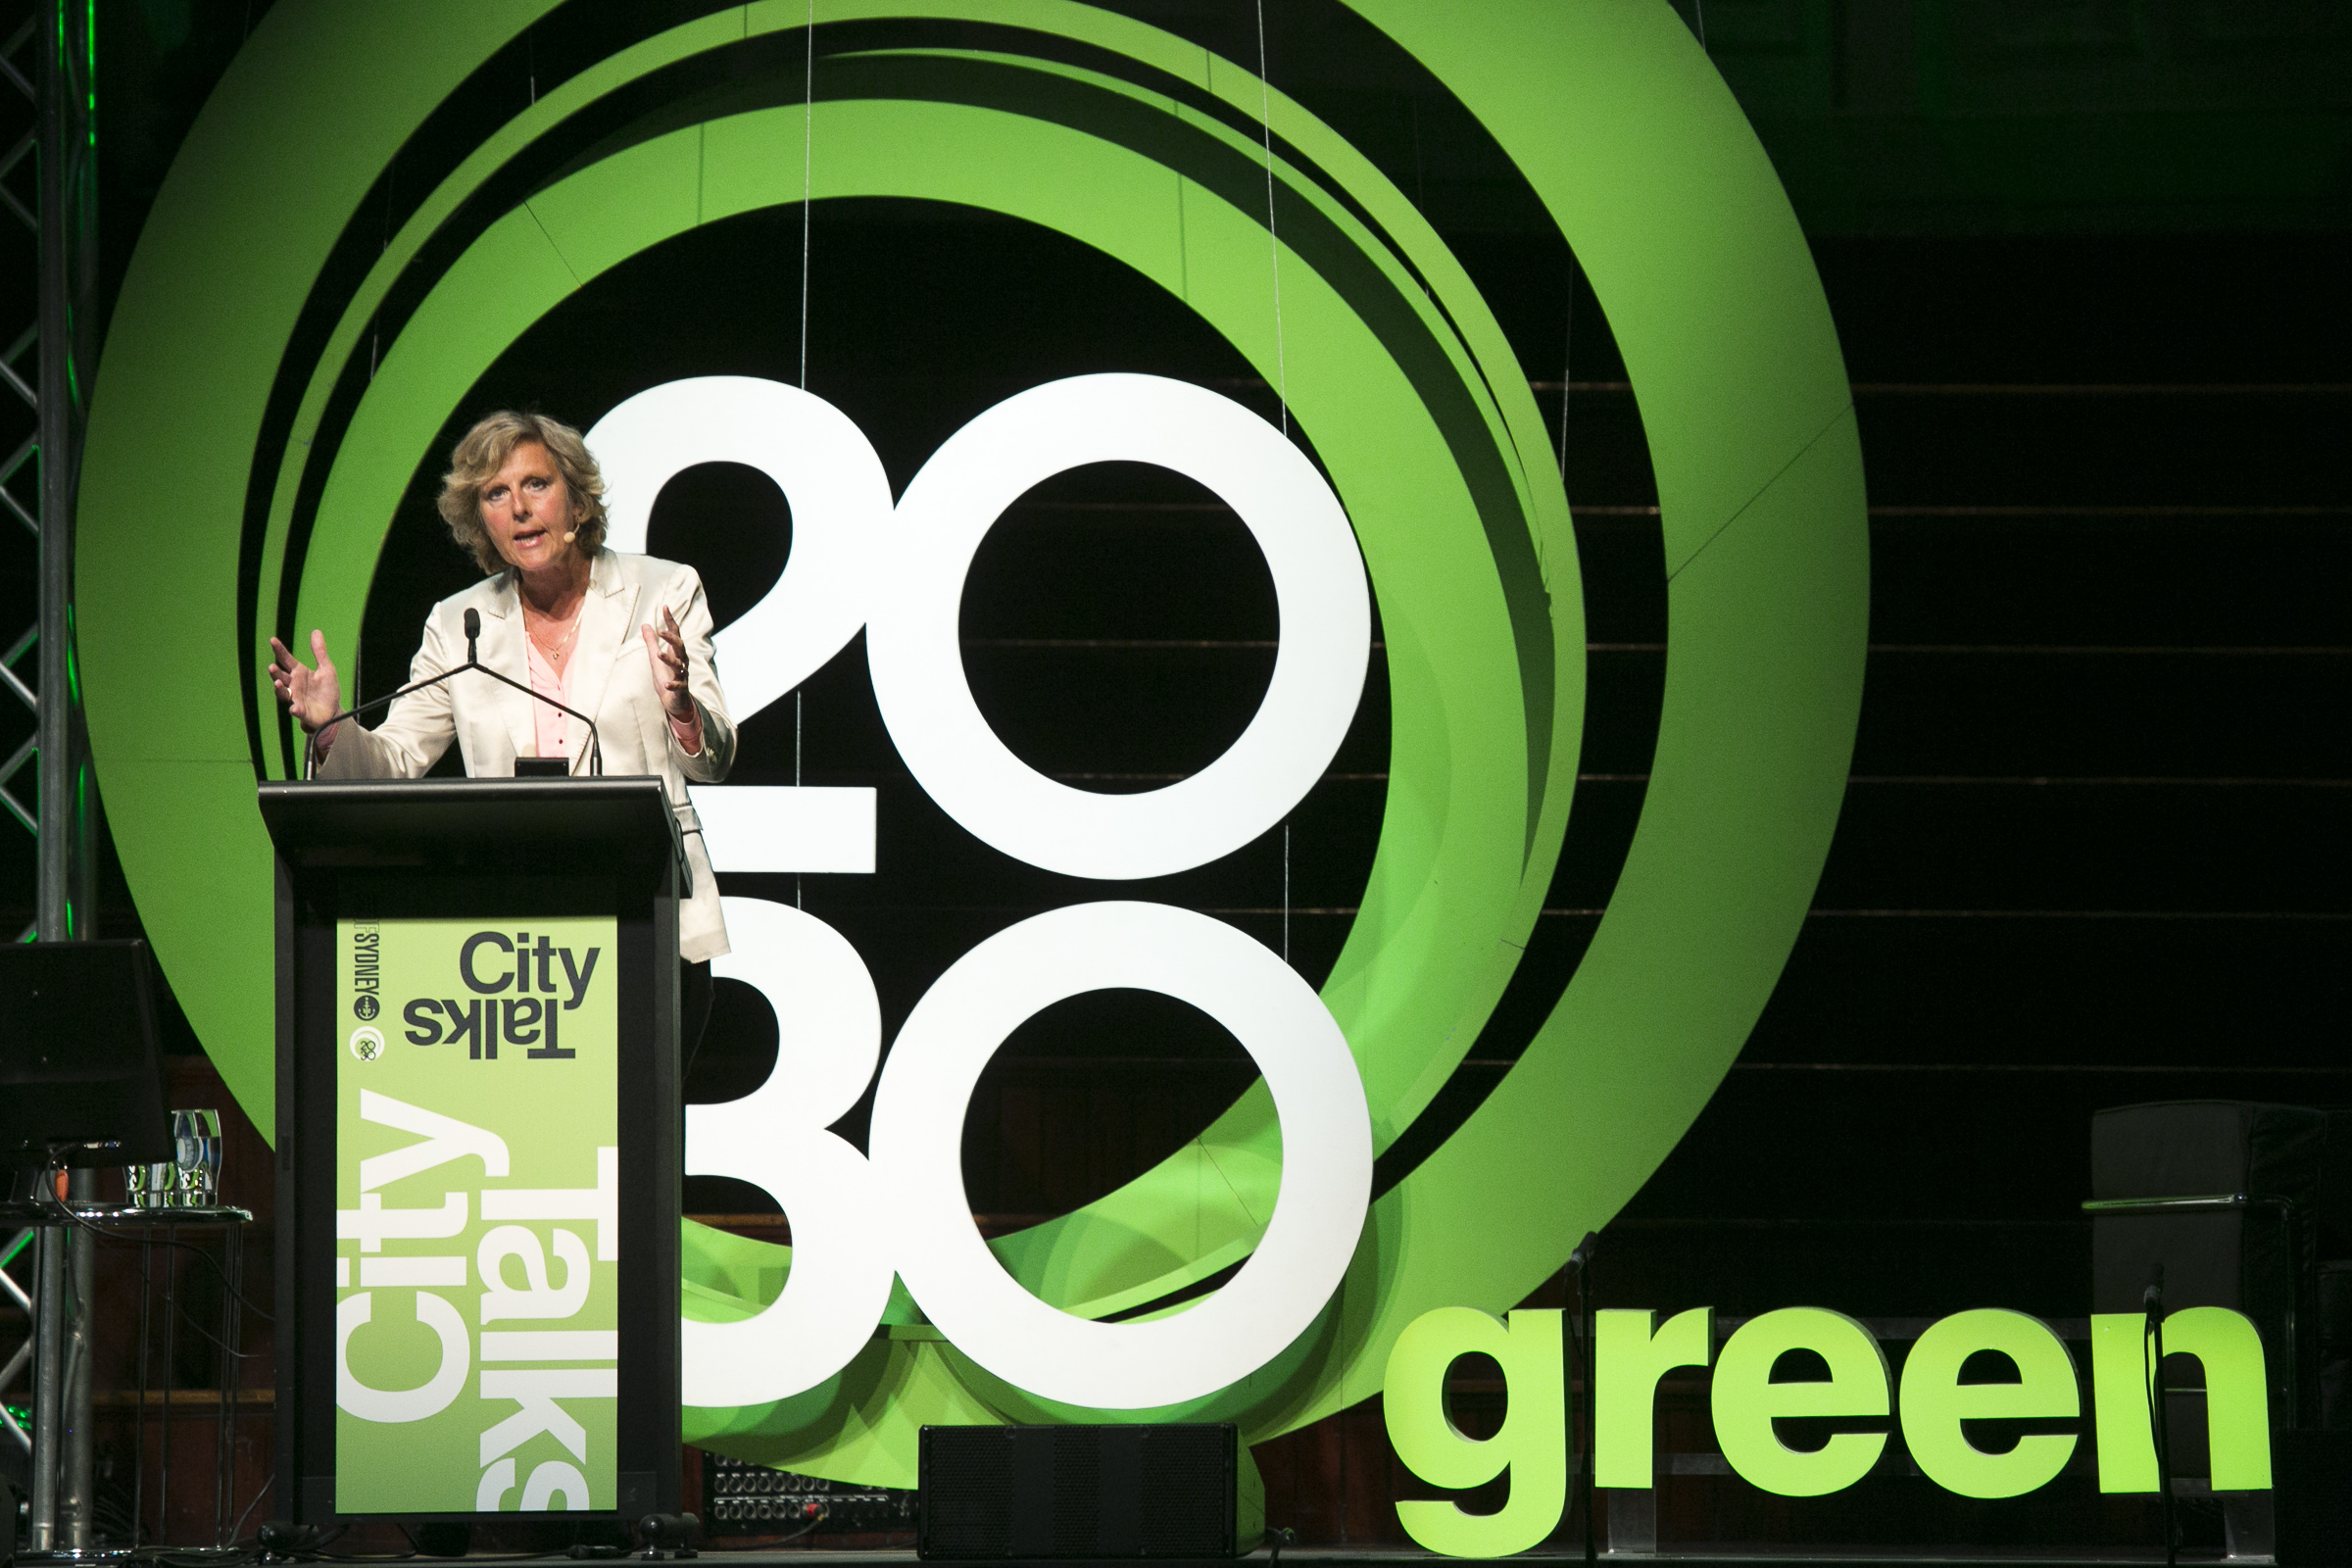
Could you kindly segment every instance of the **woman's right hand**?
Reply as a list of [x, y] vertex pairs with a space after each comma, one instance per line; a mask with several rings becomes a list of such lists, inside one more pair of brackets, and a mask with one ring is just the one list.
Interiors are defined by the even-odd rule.
[[[307, 731], [314, 732], [341, 710], [339, 682], [336, 669], [328, 656], [322, 631], [314, 630], [311, 639], [316, 667], [305, 666], [275, 636], [270, 639], [272, 654], [270, 672], [279, 699]], [[331, 743], [331, 734], [319, 734], [317, 739], [321, 755]]]

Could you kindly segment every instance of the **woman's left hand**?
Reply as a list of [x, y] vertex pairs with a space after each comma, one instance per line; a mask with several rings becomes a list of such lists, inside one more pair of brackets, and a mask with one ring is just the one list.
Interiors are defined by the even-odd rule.
[[699, 732], [699, 712], [688, 688], [689, 661], [683, 637], [673, 613], [664, 606], [660, 630], [650, 623], [641, 626], [641, 634], [648, 653], [653, 677], [666, 715], [680, 727], [691, 726]]

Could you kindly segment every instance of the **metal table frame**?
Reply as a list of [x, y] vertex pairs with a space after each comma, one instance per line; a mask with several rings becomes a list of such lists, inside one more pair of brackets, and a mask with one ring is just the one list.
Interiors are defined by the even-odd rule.
[[[31, 1314], [33, 1332], [0, 1372], [2, 1388], [31, 1359], [34, 1373], [33, 1430], [29, 1435], [2, 1409], [8, 1435], [28, 1448], [30, 1460], [30, 1538], [19, 1563], [84, 1562], [122, 1556], [143, 1544], [144, 1468], [154, 1251], [160, 1231], [209, 1227], [221, 1229], [224, 1373], [218, 1433], [214, 1545], [222, 1545], [233, 1486], [233, 1421], [242, 1339], [242, 1262], [244, 1228], [254, 1219], [250, 1210], [227, 1205], [161, 1207], [31, 1202], [0, 1204], [0, 1223], [31, 1221], [0, 1254], [13, 1259], [30, 1237], [38, 1239], [34, 1287], [29, 1294], [0, 1270], [0, 1287]], [[100, 1549], [90, 1539], [93, 1444], [89, 1304], [94, 1295], [94, 1242], [102, 1236], [135, 1240], [140, 1247], [139, 1373], [134, 1421], [132, 1541], [127, 1548]], [[178, 1246], [167, 1241], [172, 1252], [165, 1276], [165, 1333], [161, 1514], [168, 1501], [172, 1404], [171, 1348], [177, 1316]], [[79, 1543], [60, 1540], [60, 1503], [82, 1524]], [[61, 1207], [71, 1211], [72, 1224], [55, 1224]]]

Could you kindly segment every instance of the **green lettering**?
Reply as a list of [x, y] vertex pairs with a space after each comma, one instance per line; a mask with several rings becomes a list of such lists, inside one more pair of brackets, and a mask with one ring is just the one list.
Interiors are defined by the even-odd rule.
[[[1503, 1510], [1492, 1515], [1470, 1515], [1450, 1501], [1404, 1500], [1396, 1505], [1407, 1535], [1426, 1549], [1455, 1556], [1500, 1556], [1525, 1550], [1548, 1537], [1562, 1516], [1566, 1498], [1565, 1398], [1560, 1311], [1514, 1310], [1505, 1323], [1468, 1307], [1442, 1307], [1420, 1316], [1402, 1332], [1392, 1350], [1385, 1374], [1384, 1404], [1387, 1429], [1398, 1459], [1424, 1482], [1449, 1490], [1473, 1489], [1509, 1470], [1509, 1496]], [[1493, 1439], [1469, 1439], [1450, 1421], [1444, 1387], [1447, 1370], [1461, 1355], [1490, 1354], [1502, 1369], [1507, 1403], [1504, 1424]]]
[[1595, 1486], [1607, 1488], [1648, 1489], [1654, 1484], [1654, 1401], [1656, 1385], [1664, 1373], [1679, 1366], [1707, 1366], [1713, 1350], [1712, 1308], [1700, 1307], [1680, 1312], [1653, 1334], [1654, 1312], [1606, 1309], [1597, 1313], [1595, 1352]]
[[[2072, 1418], [2082, 1413], [2074, 1363], [2060, 1340], [2043, 1323], [2019, 1312], [1989, 1308], [1960, 1312], [1935, 1323], [1919, 1338], [1905, 1361], [1900, 1384], [1901, 1426], [1910, 1453], [1924, 1474], [1943, 1488], [1964, 1496], [1986, 1498], [2016, 1496], [2043, 1486], [2061, 1471], [2078, 1443], [2076, 1435], [2027, 1435], [2007, 1451], [1995, 1453], [1977, 1448], [1964, 1434], [1961, 1423], [1968, 1420]], [[1994, 1351], [2008, 1358], [2018, 1374], [2015, 1382], [1963, 1384], [1958, 1380], [1965, 1361], [1981, 1351]]]
[[[1744, 1323], [1722, 1348], [1713, 1381], [1712, 1411], [1719, 1446], [1735, 1471], [1760, 1489], [1787, 1496], [1818, 1495], [1841, 1490], [1866, 1474], [1885, 1449], [1886, 1433], [1834, 1434], [1820, 1450], [1793, 1450], [1781, 1443], [1772, 1426], [1775, 1418], [1886, 1416], [1889, 1410], [1887, 1371], [1883, 1351], [1868, 1331], [1855, 1319], [1825, 1309], [1795, 1306], [1766, 1313]], [[1827, 1381], [1774, 1382], [1772, 1372], [1783, 1355], [1797, 1348], [1815, 1351], [1829, 1366]]]
[[[2222, 1307], [2201, 1305], [2167, 1314], [2162, 1327], [2165, 1352], [2196, 1356], [2204, 1373], [2212, 1488], [2216, 1491], [2264, 1491], [2272, 1487], [2266, 1366], [2259, 1332], [2243, 1314]], [[2097, 1314], [2091, 1319], [2093, 1391], [2101, 1493], [2154, 1493], [2159, 1479], [2151, 1428], [2152, 1360], [2142, 1313]]]

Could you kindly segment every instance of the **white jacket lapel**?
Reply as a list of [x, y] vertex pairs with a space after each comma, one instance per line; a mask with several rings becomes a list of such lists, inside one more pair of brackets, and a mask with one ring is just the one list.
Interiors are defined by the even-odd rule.
[[[573, 655], [570, 706], [603, 721], [602, 703], [620, 660], [631, 654], [624, 644], [637, 641], [635, 610], [639, 589], [633, 573], [623, 572], [612, 551], [600, 551], [593, 564], [590, 590], [583, 607], [577, 647]], [[577, 717], [566, 719], [567, 754], [576, 760], [586, 757], [589, 727]], [[614, 737], [605, 737], [608, 758]], [[576, 770], [586, 772], [583, 762]]]

